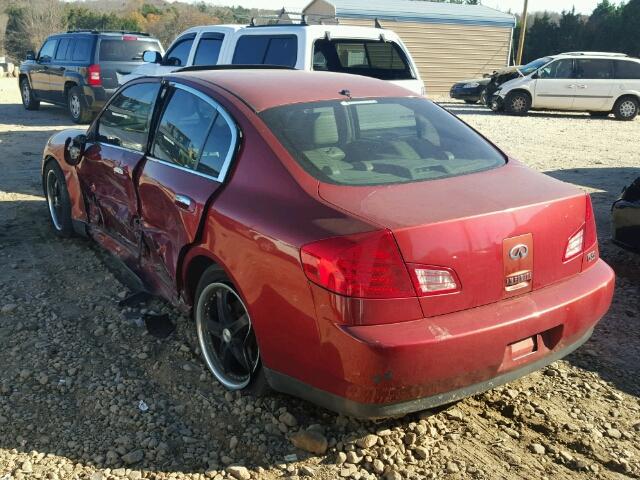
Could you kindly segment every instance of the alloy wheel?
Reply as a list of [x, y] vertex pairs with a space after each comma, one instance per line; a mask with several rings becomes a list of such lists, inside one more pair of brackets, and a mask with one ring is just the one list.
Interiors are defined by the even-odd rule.
[[525, 110], [526, 104], [525, 99], [521, 96], [517, 96], [513, 98], [511, 106], [512, 106], [512, 110], [515, 112], [521, 112]]
[[28, 83], [25, 81], [23, 81], [21, 90], [23, 103], [26, 105], [30, 104], [29, 103], [30, 97], [30, 92]]
[[79, 98], [77, 95], [73, 95], [70, 97], [69, 104], [69, 108], [71, 115], [75, 118], [79, 118], [80, 116], [81, 107]]
[[631, 100], [624, 100], [620, 105], [619, 110], [621, 115], [626, 118], [632, 117], [636, 112], [637, 107], [635, 103]]
[[259, 363], [259, 350], [248, 312], [243, 302], [232, 287], [224, 283], [213, 283], [206, 286], [199, 296], [196, 313], [196, 326], [199, 343], [207, 366], [217, 379], [227, 388], [231, 390], [239, 390], [248, 386]]
[[47, 201], [52, 222], [56, 230], [61, 231], [62, 227], [60, 221], [62, 209], [60, 186], [58, 179], [54, 171], [50, 170], [47, 175], [46, 184]]

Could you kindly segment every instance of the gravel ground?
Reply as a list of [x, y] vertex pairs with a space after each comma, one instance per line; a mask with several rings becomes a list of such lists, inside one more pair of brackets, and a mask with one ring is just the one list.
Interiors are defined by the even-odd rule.
[[[38, 112], [23, 111], [15, 80], [0, 79], [0, 183], [0, 479], [205, 479], [341, 478], [366, 479], [470, 478], [477, 479], [607, 479], [640, 478], [640, 316], [639, 312], [640, 256], [624, 252], [609, 242], [608, 208], [623, 185], [640, 175], [640, 121], [625, 123], [571, 114], [537, 113], [523, 119], [497, 115], [478, 107], [448, 101], [443, 104], [505, 149], [534, 168], [581, 187], [593, 194], [603, 257], [616, 269], [618, 280], [613, 306], [586, 345], [564, 360], [527, 377], [445, 408], [381, 422], [364, 422], [342, 417], [277, 393], [261, 399], [223, 392], [206, 370], [193, 343], [191, 323], [157, 299], [137, 308], [118, 306], [127, 291], [122, 274], [103, 252], [84, 240], [59, 240], [51, 233], [39, 181], [40, 154], [48, 136], [69, 124], [63, 110], [45, 106]], [[168, 313], [179, 321], [177, 331], [162, 341], [148, 334], [141, 320], [144, 312]]]

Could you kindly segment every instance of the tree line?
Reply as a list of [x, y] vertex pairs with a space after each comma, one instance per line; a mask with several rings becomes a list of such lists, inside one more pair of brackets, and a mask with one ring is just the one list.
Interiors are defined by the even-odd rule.
[[[571, 51], [596, 51], [625, 53], [635, 57], [640, 57], [640, 0], [631, 0], [618, 6], [607, 0], [602, 0], [589, 16], [577, 14], [574, 9], [557, 14], [547, 12], [537, 13], [528, 16], [525, 46], [523, 50], [523, 64], [544, 56]], [[514, 32], [513, 46], [517, 45], [521, 22], [518, 17], [518, 24]], [[514, 48], [514, 59], [518, 49]]]

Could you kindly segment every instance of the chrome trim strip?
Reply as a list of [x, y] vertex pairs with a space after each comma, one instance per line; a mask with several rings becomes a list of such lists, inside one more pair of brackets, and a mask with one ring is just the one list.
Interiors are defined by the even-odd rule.
[[147, 156], [147, 160], [155, 162], [171, 167], [205, 178], [219, 182], [222, 182], [218, 178], [211, 176], [189, 168], [180, 165], [155, 158], [156, 157]]
[[604, 96], [590, 95], [570, 94], [566, 95], [560, 94], [538, 94], [535, 96], [542, 97], [552, 97], [567, 98], [569, 97], [574, 98], [574, 97], [578, 99], [581, 98], [614, 98], [611, 96]]

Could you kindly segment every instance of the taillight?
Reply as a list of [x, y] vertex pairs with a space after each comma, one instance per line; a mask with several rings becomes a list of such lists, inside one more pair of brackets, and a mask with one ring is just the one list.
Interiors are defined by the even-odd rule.
[[102, 84], [101, 77], [101, 72], [100, 65], [94, 64], [89, 66], [87, 70], [88, 76], [88, 84], [92, 86], [99, 86]]
[[595, 222], [592, 203], [590, 196], [586, 195], [585, 223], [580, 229], [569, 238], [565, 252], [564, 259], [566, 261], [592, 248], [597, 242], [597, 238]]
[[449, 293], [453, 293], [460, 290], [460, 283], [453, 270], [443, 267], [407, 264], [416, 291], [420, 296], [424, 296]]
[[308, 279], [326, 289], [345, 296], [364, 298], [403, 298], [416, 296], [409, 274], [393, 237], [389, 230], [378, 231], [330, 238], [306, 245], [301, 250], [301, 259], [304, 271]]

